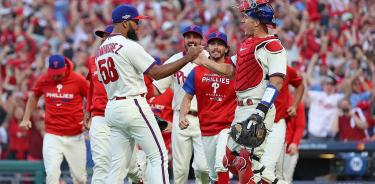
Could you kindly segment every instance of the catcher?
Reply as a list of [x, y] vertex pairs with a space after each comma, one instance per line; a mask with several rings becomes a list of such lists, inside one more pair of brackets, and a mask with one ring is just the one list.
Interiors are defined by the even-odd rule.
[[234, 169], [238, 171], [240, 183], [260, 183], [262, 176], [268, 183], [285, 183], [275, 178], [273, 172], [268, 170], [261, 163], [261, 159], [264, 151], [264, 147], [268, 132], [272, 127], [276, 111], [273, 104], [283, 83], [286, 74], [287, 56], [285, 50], [277, 37], [268, 33], [268, 27], [275, 27], [275, 19], [273, 9], [270, 4], [266, 0], [250, 1], [246, 0], [241, 2], [240, 7], [242, 17], [241, 21], [247, 38], [241, 43], [240, 47], [237, 51], [237, 55], [232, 57], [233, 64], [217, 63], [204, 57], [204, 55], [199, 56], [198, 60], [200, 64], [217, 73], [235, 79], [235, 88], [237, 96], [237, 106], [234, 119], [230, 131], [230, 137], [227, 144], [227, 151], [223, 161], [226, 166], [232, 171]]

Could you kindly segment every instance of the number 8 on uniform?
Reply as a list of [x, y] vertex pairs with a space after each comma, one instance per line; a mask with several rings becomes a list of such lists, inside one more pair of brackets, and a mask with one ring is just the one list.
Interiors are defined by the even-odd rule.
[[98, 63], [100, 74], [103, 80], [104, 85], [105, 84], [107, 84], [110, 82], [114, 82], [118, 80], [119, 78], [118, 72], [117, 71], [115, 67], [114, 61], [113, 61], [112, 57], [108, 57], [107, 59], [103, 59], [98, 61]]

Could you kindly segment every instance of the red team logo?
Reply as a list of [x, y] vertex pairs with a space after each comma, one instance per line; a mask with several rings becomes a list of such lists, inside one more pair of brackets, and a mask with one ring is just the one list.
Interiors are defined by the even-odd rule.
[[55, 68], [58, 68], [58, 61], [54, 61], [53, 63]]
[[174, 75], [177, 79], [178, 84], [180, 85], [185, 83], [187, 77], [186, 77], [182, 71], [177, 71]]

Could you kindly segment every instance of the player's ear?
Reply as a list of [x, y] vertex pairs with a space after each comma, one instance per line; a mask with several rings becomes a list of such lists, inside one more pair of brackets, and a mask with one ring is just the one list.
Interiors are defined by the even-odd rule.
[[123, 24], [122, 25], [125, 30], [127, 30], [128, 29], [130, 25], [129, 26], [129, 21], [125, 21], [121, 23]]

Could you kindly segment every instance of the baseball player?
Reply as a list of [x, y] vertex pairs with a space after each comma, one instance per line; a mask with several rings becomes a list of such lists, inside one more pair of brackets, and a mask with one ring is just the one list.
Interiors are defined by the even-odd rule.
[[[304, 104], [303, 102], [299, 102], [296, 109], [296, 113], [293, 117], [292, 111], [290, 111], [289, 116], [286, 120], [287, 124], [285, 140], [285, 151], [281, 154], [276, 167], [276, 173], [278, 177], [281, 176], [286, 182], [291, 183], [293, 179], [294, 170], [298, 161], [298, 155], [299, 157], [298, 149], [301, 139], [302, 139], [306, 124]], [[289, 105], [295, 106], [294, 105], [295, 100], [293, 100], [294, 97], [290, 94]]]
[[[191, 125], [185, 129], [181, 129], [179, 126], [179, 119], [181, 102], [185, 93], [182, 88], [190, 71], [196, 66], [194, 63], [189, 63], [184, 67], [173, 75], [154, 82], [156, 95], [160, 92], [164, 93], [167, 88], [171, 87], [174, 94], [172, 103], [172, 107], [174, 111], [173, 117], [172, 140], [173, 171], [174, 182], [180, 184], [187, 184], [188, 181], [189, 167], [192, 154], [194, 150], [193, 168], [196, 179], [196, 183], [207, 183], [209, 179], [208, 172], [208, 167], [206, 161], [204, 150], [202, 145], [201, 132], [199, 126], [199, 121], [197, 117], [197, 108], [196, 99], [194, 98], [187, 116]], [[200, 26], [192, 25], [184, 28], [182, 33], [184, 40], [185, 48], [188, 49], [196, 47], [201, 45], [202, 38], [202, 30]], [[186, 52], [179, 52], [168, 59], [165, 63], [174, 63], [185, 55]], [[205, 56], [207, 57], [205, 52], [203, 52]]]
[[83, 98], [87, 96], [88, 84], [84, 77], [73, 71], [74, 64], [68, 59], [61, 55], [51, 55], [49, 58], [49, 64], [48, 73], [41, 76], [33, 90], [28, 100], [24, 116], [22, 121], [19, 126], [26, 129], [31, 129], [30, 116], [37, 106], [38, 100], [42, 95], [45, 99], [45, 125], [46, 133], [43, 142], [43, 160], [47, 175], [46, 180], [46, 184], [55, 184], [59, 182], [61, 172], [60, 167], [64, 156], [68, 162], [74, 183], [86, 184], [86, 148], [84, 138], [82, 134], [83, 130], [82, 122], [83, 118]]
[[202, 47], [195, 47], [188, 50], [185, 56], [176, 62], [159, 66], [155, 64], [154, 58], [145, 51], [144, 48], [137, 43], [138, 37], [136, 32], [138, 28], [139, 20], [150, 18], [148, 17], [139, 15], [135, 7], [126, 4], [118, 6], [112, 11], [112, 20], [114, 27], [113, 33], [102, 43], [97, 52], [95, 61], [99, 75], [100, 81], [104, 84], [107, 95], [108, 102], [105, 110], [105, 120], [110, 128], [111, 132], [111, 142], [112, 160], [110, 173], [107, 183], [122, 183], [129, 170], [129, 166], [132, 155], [135, 142], [141, 146], [151, 163], [151, 169], [152, 183], [159, 184], [164, 184], [169, 183], [169, 179], [167, 167], [167, 153], [161, 133], [153, 113], [145, 98], [146, 88], [143, 76], [145, 73], [155, 79], [160, 79], [169, 76], [197, 57], [203, 49]]
[[[267, 139], [263, 156], [261, 159], [261, 163], [270, 171], [269, 175], [262, 175], [262, 178], [267, 181], [273, 180], [275, 177], [275, 167], [277, 162], [280, 157], [276, 155], [284, 155], [283, 152], [286, 128], [286, 123], [285, 119], [289, 117], [289, 115], [293, 117], [296, 115], [296, 110], [298, 105], [301, 100], [304, 93], [304, 86], [302, 81], [302, 77], [298, 74], [296, 70], [288, 66], [287, 67], [286, 77], [280, 90], [278, 96], [275, 101], [276, 113], [274, 124], [270, 133]], [[289, 106], [289, 97], [290, 99], [289, 90], [289, 84], [295, 88], [294, 95], [294, 100], [291, 106]]]
[[[247, 38], [242, 42], [237, 54], [232, 60], [234, 61], [233, 65], [224, 63], [218, 63], [206, 58], [201, 54], [197, 62], [219, 74], [230, 77], [235, 77], [235, 86], [237, 97], [237, 107], [231, 129], [227, 153], [224, 159], [225, 163], [241, 168], [238, 172], [240, 183], [256, 183], [261, 181], [261, 175], [270, 175], [271, 172], [261, 164], [260, 160], [263, 154], [267, 135], [267, 130], [272, 130], [272, 126], [274, 121], [276, 111], [273, 104], [283, 83], [286, 73], [286, 68], [287, 58], [285, 50], [276, 36], [268, 35], [268, 26], [275, 27], [273, 7], [265, 1], [253, 2], [250, 4], [247, 0], [242, 2], [240, 7], [243, 16], [241, 21]], [[277, 178], [272, 178], [269, 182]], [[249, 151], [251, 151], [251, 160], [250, 155]]]
[[[173, 111], [172, 107], [173, 93], [171, 89], [169, 87], [163, 94], [156, 96], [154, 96], [155, 92], [154, 93], [155, 88], [153, 84], [153, 79], [147, 76], [145, 76], [145, 83], [147, 87], [147, 91], [148, 91], [146, 98], [147, 99], [154, 114], [159, 117], [166, 122], [162, 125], [159, 124], [160, 129], [162, 130], [162, 134], [166, 147], [168, 151], [169, 159], [169, 165], [171, 165], [172, 158], [171, 155], [172, 154], [171, 147], [171, 133], [173, 118]], [[157, 59], [156, 60], [156, 61], [160, 61], [160, 65], [164, 63], [157, 57], [153, 57]]]
[[[93, 160], [95, 164], [93, 170], [92, 183], [105, 183], [109, 173], [110, 169], [111, 158], [110, 147], [110, 129], [106, 123], [104, 116], [105, 107], [107, 102], [106, 92], [102, 83], [98, 79], [97, 75], [98, 75], [94, 57], [89, 62], [89, 72], [87, 78], [90, 84], [89, 87], [86, 107], [86, 111], [84, 120], [84, 124], [89, 130], [90, 137], [91, 149]], [[140, 183], [142, 182], [142, 170], [138, 166], [136, 158], [136, 155], [134, 155], [130, 164], [129, 176], [131, 180]], [[95, 31], [95, 36], [101, 37], [103, 42], [113, 31], [113, 26], [111, 25], [105, 28], [105, 30], [99, 30]]]
[[[234, 111], [236, 107], [236, 97], [234, 85], [234, 80], [216, 74], [202, 66], [197, 66], [189, 74], [183, 88], [186, 93], [182, 101], [180, 112], [180, 120], [179, 125], [181, 129], [185, 129], [189, 126], [189, 122], [186, 116], [190, 109], [191, 102], [194, 96], [196, 96], [198, 109], [199, 109], [198, 114], [202, 136], [202, 141], [209, 169], [209, 173], [211, 180], [218, 184], [229, 184], [229, 176], [228, 169], [224, 167], [222, 161], [226, 151], [226, 144], [228, 139], [230, 126], [234, 117]], [[207, 49], [210, 55], [209, 58], [218, 63], [223, 63], [232, 64], [228, 56], [229, 48], [227, 42], [227, 35], [221, 32], [214, 32], [209, 34], [207, 40]]]

